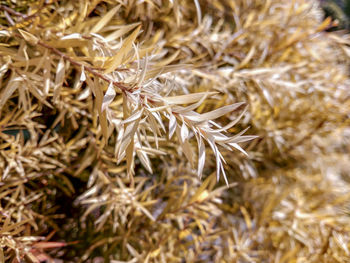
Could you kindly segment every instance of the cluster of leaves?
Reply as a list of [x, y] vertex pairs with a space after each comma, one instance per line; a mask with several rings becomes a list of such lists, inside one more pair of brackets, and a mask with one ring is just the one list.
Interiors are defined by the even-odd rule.
[[349, 216], [345, 206], [350, 200], [348, 174], [350, 93], [347, 88], [350, 83], [349, 72], [350, 38], [345, 35], [323, 32], [334, 25], [330, 19], [323, 20], [317, 1], [260, 1], [162, 0], [26, 1], [1, 1], [0, 28], [0, 262], [43, 261], [92, 262], [291, 262], [296, 258], [301, 261], [348, 262], [350, 249]]

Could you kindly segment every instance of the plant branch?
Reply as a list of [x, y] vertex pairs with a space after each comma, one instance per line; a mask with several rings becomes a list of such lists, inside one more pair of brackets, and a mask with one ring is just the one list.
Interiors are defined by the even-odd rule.
[[11, 8], [8, 7], [4, 5], [0, 5], [0, 9], [5, 11], [15, 16], [20, 17], [24, 19], [27, 17], [27, 16], [21, 13], [16, 11]]
[[[69, 56], [59, 50], [58, 49], [51, 46], [50, 45], [39, 40], [37, 44], [47, 49], [48, 49], [57, 55], [68, 61], [72, 64], [81, 68], [83, 68], [90, 73], [109, 83], [111, 83], [115, 86], [119, 88], [122, 92], [126, 92], [130, 90], [122, 83], [111, 79], [97, 71], [92, 68], [92, 67], [88, 66], [76, 61]], [[26, 20], [38, 14], [38, 12], [37, 12], [32, 15], [28, 16], [14, 10], [6, 6], [2, 5], [0, 5], [0, 9], [4, 10], [13, 15], [18, 16]], [[23, 36], [19, 35], [20, 34], [15, 34], [16, 36], [22, 38], [23, 40]]]
[[39, 40], [37, 44], [47, 49], [48, 49], [57, 55], [68, 61], [72, 64], [81, 68], [83, 68], [90, 73], [109, 83], [111, 83], [115, 86], [119, 88], [122, 92], [124, 92], [128, 91], [128, 89], [123, 83], [116, 81], [115, 81], [96, 71], [92, 68], [81, 63], [76, 61], [69, 56], [55, 48]]

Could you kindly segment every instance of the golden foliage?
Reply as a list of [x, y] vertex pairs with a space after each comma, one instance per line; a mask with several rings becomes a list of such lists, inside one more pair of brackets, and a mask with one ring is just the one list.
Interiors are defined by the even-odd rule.
[[324, 32], [334, 23], [329, 19], [323, 20], [317, 2], [303, 0], [287, 1], [267, 0], [209, 1], [187, 0], [53, 1], [6, 1], [0, 4], [0, 237], [0, 262], [33, 262], [61, 260], [68, 262], [347, 262], [350, 258], [349, 207], [349, 117], [350, 113], [349, 70], [350, 38], [345, 34]]

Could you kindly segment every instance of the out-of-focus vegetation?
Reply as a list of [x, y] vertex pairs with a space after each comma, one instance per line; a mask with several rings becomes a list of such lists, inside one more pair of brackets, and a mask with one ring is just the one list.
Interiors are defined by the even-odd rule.
[[[321, 7], [330, 9], [325, 1], [291, 0], [214, 0], [96, 0], [92, 1], [58, 0], [7, 0], [0, 3], [0, 262], [276, 262], [350, 262], [350, 121], [349, 36], [343, 32], [326, 32], [338, 24], [329, 17], [325, 19]], [[347, 4], [339, 1], [343, 10], [345, 17]]]
[[338, 24], [337, 26], [332, 28], [332, 30], [342, 29], [346, 29], [349, 30], [350, 28], [350, 1], [348, 0], [321, 0], [321, 6], [325, 13], [325, 16], [329, 16], [333, 18]]

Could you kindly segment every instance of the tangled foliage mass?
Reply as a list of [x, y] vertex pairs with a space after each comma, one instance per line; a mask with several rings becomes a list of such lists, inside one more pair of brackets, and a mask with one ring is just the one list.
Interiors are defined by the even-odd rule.
[[0, 3], [0, 262], [277, 262], [350, 262], [350, 256], [350, 105], [349, 74], [350, 38], [347, 34], [325, 31], [335, 25], [330, 18], [324, 19], [318, 1], [300, 0], [95, 0], [91, 1], [55, 0], [7, 0]]

